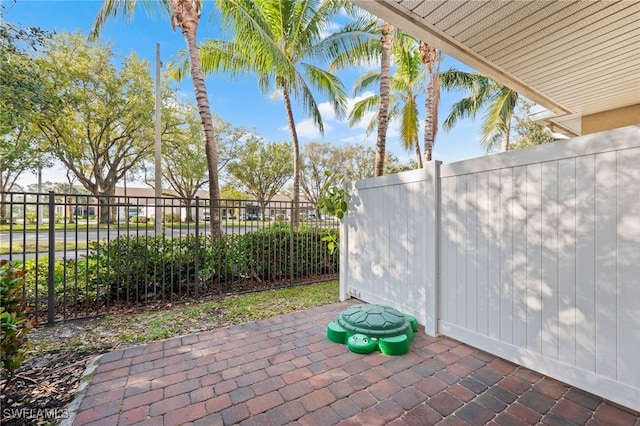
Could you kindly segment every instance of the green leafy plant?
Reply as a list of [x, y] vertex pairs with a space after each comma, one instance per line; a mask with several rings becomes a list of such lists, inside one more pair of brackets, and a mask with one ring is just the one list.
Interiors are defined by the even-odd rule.
[[[334, 185], [330, 179], [323, 186], [323, 195], [319, 198], [318, 203], [321, 212], [332, 215], [342, 221], [348, 209], [348, 203], [351, 198], [349, 193], [340, 185]], [[327, 242], [327, 248], [332, 255], [339, 247], [339, 234], [336, 232], [326, 231], [322, 239], [323, 241]], [[324, 171], [325, 175], [329, 178], [331, 177], [331, 171]]]
[[26, 335], [33, 324], [28, 319], [28, 311], [22, 302], [21, 291], [24, 281], [25, 270], [19, 270], [12, 266], [10, 262], [3, 260], [0, 263], [0, 361], [2, 377], [7, 379], [3, 390], [7, 387], [16, 370], [21, 366], [25, 359], [28, 340]]

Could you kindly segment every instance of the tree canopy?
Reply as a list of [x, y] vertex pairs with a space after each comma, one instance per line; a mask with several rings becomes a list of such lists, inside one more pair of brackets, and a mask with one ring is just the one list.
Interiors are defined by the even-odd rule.
[[[153, 149], [153, 113], [154, 109], [153, 86], [147, 61], [140, 61], [134, 53], [122, 59], [119, 70], [115, 64], [116, 58], [109, 46], [98, 43], [89, 43], [82, 34], [61, 33], [46, 45], [42, 55], [37, 61], [43, 76], [60, 101], [58, 108], [41, 111], [38, 126], [44, 136], [48, 149], [69, 169], [76, 175], [79, 181], [92, 195], [114, 195], [116, 184], [128, 171], [142, 160]], [[108, 220], [108, 212], [102, 211], [102, 220]]]

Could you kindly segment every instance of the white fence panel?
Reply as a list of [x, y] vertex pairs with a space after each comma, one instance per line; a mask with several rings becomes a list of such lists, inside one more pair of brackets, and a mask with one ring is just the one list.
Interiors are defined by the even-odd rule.
[[350, 188], [354, 198], [342, 230], [341, 283], [344, 297], [348, 293], [369, 302], [388, 304], [417, 317], [430, 333], [439, 332], [640, 411], [640, 185], [640, 126], [629, 127], [533, 148], [444, 165], [429, 163], [425, 171], [416, 171], [358, 182]]
[[425, 173], [421, 170], [357, 182], [350, 190], [352, 197], [350, 207], [342, 228], [341, 279], [343, 297], [350, 295], [372, 303], [379, 303], [394, 307], [404, 313], [414, 315], [423, 325], [426, 321], [426, 243], [426, 224]]

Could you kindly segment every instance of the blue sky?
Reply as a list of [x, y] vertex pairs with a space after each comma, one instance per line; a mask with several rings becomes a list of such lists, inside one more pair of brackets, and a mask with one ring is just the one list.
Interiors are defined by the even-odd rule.
[[[268, 141], [290, 141], [282, 99], [261, 95], [254, 77], [239, 77], [231, 80], [224, 76], [210, 75], [206, 81], [212, 112], [238, 127], [253, 129]], [[110, 41], [116, 54], [124, 56], [133, 51], [150, 62], [150, 73], [154, 76], [155, 51], [156, 43], [160, 43], [162, 61], [166, 64], [181, 50], [186, 48], [182, 33], [172, 31], [168, 17], [161, 12], [153, 14], [140, 10], [131, 23], [121, 18], [107, 22], [100, 39]], [[24, 26], [38, 26], [47, 30], [80, 32], [87, 34], [103, 1], [57, 1], [3, 0], [6, 21]], [[350, 129], [346, 121], [337, 119], [325, 99], [317, 97], [323, 116], [325, 132], [323, 137], [306, 119], [301, 109], [296, 107], [294, 114], [301, 143], [324, 141], [338, 145], [357, 143], [367, 146], [375, 146], [375, 132], [368, 136], [364, 133], [367, 124], [364, 120], [361, 124]], [[478, 141], [479, 124], [479, 119], [461, 121], [451, 132], [438, 131], [433, 158], [447, 163], [480, 156], [484, 153]], [[406, 151], [398, 139], [398, 123], [392, 123], [387, 136], [387, 149], [405, 163], [415, 157], [414, 151]], [[211, 8], [205, 7], [198, 32], [198, 40], [222, 37]], [[446, 117], [453, 103], [460, 99], [461, 93], [443, 93], [441, 98], [440, 121]], [[338, 73], [348, 91], [359, 73], [365, 69], [353, 69]], [[59, 168], [44, 170], [43, 180], [55, 182], [67, 181]], [[193, 100], [193, 89], [191, 79], [176, 84], [186, 96]], [[442, 70], [454, 67], [461, 69], [470, 69], [449, 56], [443, 65]], [[20, 181], [24, 186], [36, 182], [36, 176], [27, 173]]]

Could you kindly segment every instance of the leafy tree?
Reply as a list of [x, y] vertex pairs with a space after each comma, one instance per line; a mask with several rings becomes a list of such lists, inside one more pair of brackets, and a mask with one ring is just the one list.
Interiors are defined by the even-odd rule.
[[314, 142], [304, 145], [301, 155], [302, 170], [300, 182], [303, 193], [306, 199], [315, 205], [325, 192], [324, 188], [327, 183], [331, 184], [335, 183], [333, 177], [335, 174], [337, 165], [334, 153], [335, 147], [329, 143], [325, 143]]
[[556, 141], [552, 137], [547, 134], [544, 126], [534, 121], [529, 118], [530, 108], [534, 105], [529, 101], [521, 101], [514, 116], [514, 125], [513, 129], [514, 133], [514, 140], [509, 146], [509, 150], [519, 149]]
[[[40, 149], [37, 132], [34, 132], [33, 122], [40, 111], [55, 103], [56, 99], [52, 97], [38, 71], [31, 54], [39, 45], [47, 40], [49, 35], [37, 27], [30, 27], [25, 29], [4, 21], [0, 29], [0, 195], [0, 224], [7, 223], [7, 192], [12, 191], [19, 177], [26, 171], [34, 171], [47, 164], [46, 153]], [[4, 5], [0, 5], [0, 11], [4, 10]]]
[[[164, 97], [163, 118], [162, 154], [163, 167], [162, 172], [163, 178], [170, 188], [181, 197], [186, 207], [196, 195], [198, 191], [208, 184], [208, 163], [205, 153], [204, 135], [196, 108], [180, 101], [175, 94], [168, 94]], [[233, 128], [230, 123], [224, 122], [219, 116], [213, 115], [213, 120], [216, 139], [218, 143], [217, 150], [219, 160], [217, 164], [219, 175], [224, 168], [235, 156], [238, 147], [247, 132], [243, 129]], [[191, 209], [186, 209], [187, 214], [186, 221], [192, 221]], [[147, 179], [148, 184], [153, 186], [151, 180]]]
[[511, 123], [518, 99], [518, 93], [501, 84], [496, 82], [477, 72], [465, 72], [451, 69], [441, 75], [441, 83], [443, 87], [449, 90], [459, 89], [464, 90], [468, 93], [467, 97], [454, 104], [451, 111], [444, 122], [444, 128], [450, 130], [458, 120], [468, 117], [474, 118], [479, 110], [484, 110], [485, 114], [481, 130], [481, 143], [487, 152], [494, 151], [499, 147], [502, 152], [507, 151], [509, 147]]
[[[313, 89], [329, 98], [338, 116], [344, 114], [346, 98], [341, 81], [334, 75], [319, 67], [317, 63], [328, 60], [360, 43], [361, 32], [331, 34], [325, 38], [325, 33], [332, 23], [331, 19], [343, 7], [349, 4], [343, 0], [314, 1], [290, 0], [276, 2], [269, 0], [227, 0], [217, 2], [225, 23], [232, 27], [234, 37], [230, 40], [208, 40], [202, 46], [203, 69], [207, 72], [219, 71], [236, 75], [245, 73], [257, 75], [260, 91], [269, 95], [273, 89], [282, 95], [292, 142], [294, 174], [293, 178], [294, 224], [298, 221], [298, 212], [300, 188], [300, 146], [294, 118], [292, 100], [301, 100], [305, 114], [309, 115], [321, 133], [325, 130]], [[173, 71], [178, 78], [185, 74], [184, 66], [177, 64]]]
[[237, 154], [237, 159], [228, 164], [227, 169], [233, 185], [237, 188], [253, 197], [259, 202], [261, 209], [265, 210], [266, 206], [292, 176], [293, 172], [293, 166], [289, 147], [287, 142], [277, 142], [265, 143], [256, 136], [251, 136]]
[[[375, 161], [376, 151], [373, 147], [368, 147], [358, 144], [336, 147], [333, 155], [335, 159], [335, 170], [339, 170], [334, 175], [336, 181], [344, 180], [353, 181], [369, 178], [376, 176], [375, 167]], [[399, 161], [390, 151], [386, 151], [385, 170], [385, 174], [394, 173], [407, 170], [407, 168], [401, 165]]]
[[[119, 72], [113, 63], [114, 55], [108, 46], [90, 43], [81, 35], [64, 33], [56, 36], [51, 44], [46, 46], [39, 61], [40, 69], [60, 100], [59, 108], [41, 111], [38, 126], [46, 140], [48, 147], [57, 158], [76, 175], [80, 183], [93, 195], [114, 196], [117, 182], [122, 179], [128, 171], [149, 154], [153, 147], [153, 85], [149, 76], [148, 63], [140, 60], [133, 54], [123, 59]], [[100, 197], [100, 221], [106, 222], [111, 220], [111, 213], [105, 206], [109, 197]]]
[[[216, 136], [211, 115], [207, 91], [196, 41], [197, 29], [201, 14], [201, 0], [162, 0], [158, 2], [141, 2], [147, 6], [155, 4], [160, 5], [167, 13], [172, 9], [171, 24], [173, 29], [180, 28], [186, 42], [189, 55], [190, 71], [193, 81], [196, 100], [205, 137], [205, 147], [209, 179], [209, 192], [211, 205], [210, 216], [211, 231], [213, 235], [221, 235], [221, 231], [218, 205], [220, 197], [218, 170], [218, 153], [216, 147]], [[104, 0], [102, 7], [95, 19], [92, 31], [92, 37], [96, 38], [100, 30], [108, 18], [120, 15], [130, 18], [134, 16], [137, 0]]]

